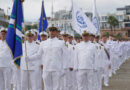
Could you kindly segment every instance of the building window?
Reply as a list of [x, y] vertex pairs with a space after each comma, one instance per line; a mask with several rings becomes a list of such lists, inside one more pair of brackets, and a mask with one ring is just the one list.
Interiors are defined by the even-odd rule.
[[127, 9], [126, 12], [127, 15], [130, 15], [130, 9]]
[[123, 21], [123, 17], [124, 16], [120, 15], [118, 17], [117, 15], [117, 19], [120, 21]]
[[103, 16], [102, 19], [102, 21], [107, 21], [107, 16]]
[[130, 27], [130, 23], [126, 23], [128, 24], [125, 24], [125, 27]]

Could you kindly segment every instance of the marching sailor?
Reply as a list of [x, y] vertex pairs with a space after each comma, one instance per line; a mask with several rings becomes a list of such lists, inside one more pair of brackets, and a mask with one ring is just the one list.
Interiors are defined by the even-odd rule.
[[64, 31], [63, 31], [59, 34], [61, 34], [61, 38], [63, 42], [67, 49], [66, 50], [68, 53], [68, 55], [66, 59], [69, 61], [65, 64], [67, 64], [64, 68], [64, 75], [61, 80], [62, 85], [61, 86], [62, 88], [60, 89], [65, 90], [69, 90], [69, 84], [70, 84], [69, 80], [70, 74], [69, 70], [69, 66], [71, 59], [70, 53], [68, 45], [69, 44], [68, 41], [68, 33], [67, 33]]
[[104, 47], [105, 53], [107, 56], [106, 60], [107, 60], [106, 68], [107, 67], [106, 69], [105, 67], [104, 76], [103, 74], [104, 80], [104, 84], [105, 86], [109, 86], [109, 76], [111, 76], [111, 66], [110, 53], [110, 47], [108, 47], [106, 43], [107, 41], [107, 36], [103, 35], [102, 38], [102, 42], [99, 43]]
[[93, 90], [93, 86], [94, 84], [93, 80], [94, 72], [93, 74], [95, 62], [95, 57], [97, 53], [96, 54], [96, 49], [94, 45], [89, 41], [88, 36], [89, 35], [85, 30], [82, 34], [82, 39], [84, 40], [80, 43], [76, 45], [75, 50], [74, 65], [74, 69], [77, 70], [77, 78], [78, 90]]
[[[44, 69], [43, 70], [43, 74], [44, 86], [44, 90], [60, 90], [60, 83], [61, 85], [60, 80], [61, 78], [64, 73], [64, 67], [66, 67], [67, 62], [68, 62], [66, 58], [67, 56], [66, 48], [63, 42], [57, 38], [57, 28], [55, 27], [51, 27], [47, 30], [49, 30], [49, 39], [48, 39], [40, 44], [40, 46], [39, 50], [35, 55], [31, 55], [26, 57], [26, 61], [28, 62], [32, 60], [32, 61], [36, 60], [40, 60], [43, 65]], [[44, 58], [41, 57], [45, 56], [44, 57]]]
[[73, 39], [74, 35], [73, 34], [69, 34], [68, 37], [68, 41], [67, 39], [68, 43], [68, 48], [70, 56], [70, 61], [68, 63], [69, 67], [68, 65], [69, 69], [68, 78], [67, 77], [68, 81], [68, 90], [77, 90], [77, 85], [76, 72], [73, 68], [74, 68], [74, 62], [73, 58], [75, 50], [75, 46], [73, 42], [74, 40]]
[[11, 79], [12, 75], [11, 74], [11, 70], [13, 63], [12, 64], [13, 57], [12, 59], [10, 51], [6, 44], [6, 40], [5, 42], [7, 30], [5, 28], [1, 28], [0, 33], [1, 38], [0, 43], [0, 90], [11, 90]]

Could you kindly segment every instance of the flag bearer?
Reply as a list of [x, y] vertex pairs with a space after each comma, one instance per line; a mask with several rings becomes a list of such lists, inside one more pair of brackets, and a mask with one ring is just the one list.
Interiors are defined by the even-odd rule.
[[21, 62], [21, 90], [28, 90], [29, 87], [31, 90], [42, 90], [38, 88], [38, 84], [42, 84], [40, 83], [38, 83], [39, 78], [38, 75], [39, 73], [37, 72], [40, 67], [39, 62], [35, 60], [36, 61], [32, 61], [26, 62], [25, 60], [25, 56], [28, 55], [28, 56], [33, 55], [36, 53], [37, 53], [38, 49], [39, 49], [39, 45], [37, 44], [33, 41], [33, 37], [34, 33], [31, 31], [27, 31], [26, 34], [27, 39], [26, 43], [23, 44], [23, 56]]

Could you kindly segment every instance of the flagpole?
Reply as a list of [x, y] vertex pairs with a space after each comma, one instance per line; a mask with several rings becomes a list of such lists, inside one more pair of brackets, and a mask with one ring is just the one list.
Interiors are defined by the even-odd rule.
[[[54, 1], [52, 0], [52, 14], [51, 12], [52, 16], [52, 21], [53, 23], [53, 18], [54, 10], [53, 12], [54, 8], [53, 5]], [[52, 25], [53, 27], [53, 24]]]
[[[30, 90], [30, 86], [29, 79], [30, 75], [29, 74], [28, 62], [26, 62], [27, 72], [27, 78], [28, 82], [27, 80], [28, 86], [28, 90]], [[26, 42], [26, 38], [25, 39], [25, 43], [24, 41], [25, 45], [25, 54], [27, 57], [27, 47]], [[23, 11], [23, 18], [24, 16], [24, 11], [23, 4], [24, 0], [21, 0]], [[26, 36], [25, 33], [24, 31], [24, 35]]]
[[[43, 31], [43, 14], [44, 4], [44, 0], [42, 0], [42, 23], [41, 28], [42, 26], [42, 33]], [[42, 77], [42, 83], [41, 81], [42, 86], [42, 90], [44, 90], [44, 82]], [[43, 73], [42, 70], [41, 72]]]
[[43, 10], [44, 4], [44, 0], [42, 0], [42, 23], [41, 28], [42, 26], [42, 32], [43, 30]]

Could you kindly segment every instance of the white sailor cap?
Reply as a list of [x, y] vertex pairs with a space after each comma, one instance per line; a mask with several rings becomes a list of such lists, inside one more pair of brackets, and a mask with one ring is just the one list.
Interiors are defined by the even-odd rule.
[[34, 32], [34, 35], [38, 34], [38, 30], [34, 29], [32, 29], [30, 30]]
[[2, 27], [0, 30], [0, 32], [7, 32], [7, 28]]
[[72, 33], [68, 33], [68, 37], [74, 37], [74, 34]]
[[26, 31], [25, 35], [26, 33], [26, 36], [30, 35], [34, 35], [34, 32], [31, 30], [27, 30], [29, 31]]
[[64, 31], [60, 32], [60, 34], [64, 36], [68, 35], [69, 34]]
[[44, 35], [48, 36], [48, 33], [44, 31], [43, 30], [40, 34], [40, 36]]
[[36, 29], [32, 29], [32, 31], [35, 31], [33, 32], [38, 33], [38, 30]]

